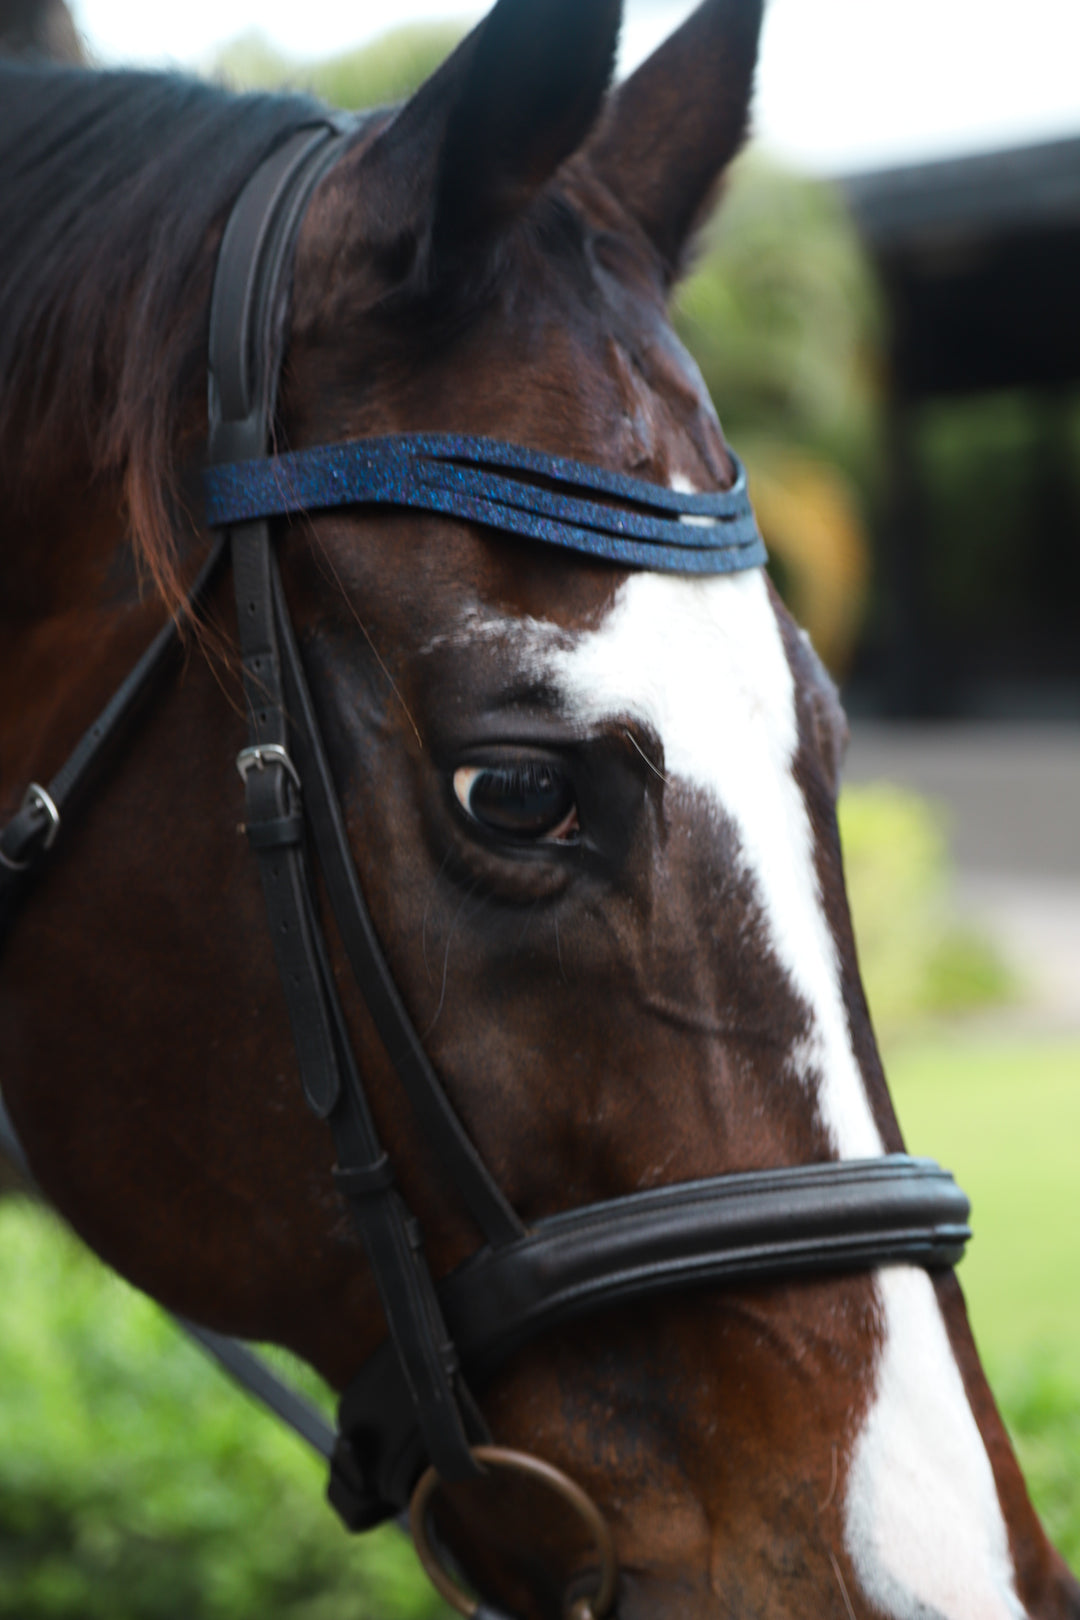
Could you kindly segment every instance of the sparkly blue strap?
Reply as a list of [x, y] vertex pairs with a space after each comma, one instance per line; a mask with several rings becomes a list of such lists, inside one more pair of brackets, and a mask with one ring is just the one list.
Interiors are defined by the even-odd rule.
[[745, 471], [735, 457], [736, 481], [729, 490], [687, 494], [588, 464], [490, 439], [454, 435], [426, 434], [364, 439], [313, 448], [274, 457], [213, 466], [203, 474], [210, 527], [353, 504], [381, 504], [417, 509], [473, 521], [506, 532], [634, 567], [686, 573], [725, 573], [761, 566], [767, 558], [747, 493]]

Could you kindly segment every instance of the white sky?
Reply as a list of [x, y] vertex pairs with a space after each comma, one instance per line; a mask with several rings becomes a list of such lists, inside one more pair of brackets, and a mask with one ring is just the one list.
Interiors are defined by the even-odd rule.
[[[831, 173], [1080, 132], [1080, 0], [898, 0], [770, 0], [759, 80], [756, 131], [771, 149], [809, 169]], [[241, 0], [185, 0], [179, 5], [153, 0], [72, 0], [76, 20], [99, 59], [110, 62], [198, 64], [223, 42], [256, 28], [291, 55], [316, 58], [367, 40], [395, 23], [426, 17], [458, 17], [487, 9], [468, 0]], [[693, 8], [689, 0], [627, 0], [622, 69], [632, 66]]]

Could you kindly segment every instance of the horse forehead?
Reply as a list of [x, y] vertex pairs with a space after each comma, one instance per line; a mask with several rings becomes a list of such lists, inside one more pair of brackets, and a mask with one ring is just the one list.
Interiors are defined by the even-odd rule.
[[655, 730], [664, 744], [666, 771], [698, 781], [704, 772], [714, 784], [721, 753], [735, 746], [766, 764], [787, 766], [797, 743], [793, 679], [762, 572], [702, 579], [650, 574], [633, 575], [624, 583], [598, 627], [549, 652], [546, 662], [564, 700], [579, 718], [592, 721], [628, 710]]
[[768, 774], [789, 771], [798, 742], [793, 676], [762, 570], [704, 579], [649, 573], [631, 574], [595, 614], [589, 627], [568, 627], [553, 618], [509, 615], [473, 606], [464, 615], [451, 639], [461, 644], [499, 644], [517, 672], [544, 681], [570, 721], [585, 727], [623, 718], [640, 720], [656, 734], [664, 748], [665, 772], [741, 803], [760, 791]]

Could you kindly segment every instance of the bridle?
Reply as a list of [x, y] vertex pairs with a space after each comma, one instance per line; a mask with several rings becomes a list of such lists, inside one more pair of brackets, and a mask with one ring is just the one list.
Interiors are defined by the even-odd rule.
[[[329, 118], [294, 131], [256, 170], [234, 205], [222, 240], [211, 307], [207, 517], [218, 536], [189, 596], [193, 613], [227, 552], [232, 560], [249, 739], [236, 761], [245, 788], [247, 837], [256, 856], [304, 1094], [334, 1136], [334, 1180], [360, 1232], [386, 1318], [389, 1336], [355, 1376], [342, 1398], [328, 1494], [349, 1528], [364, 1529], [405, 1507], [427, 1464], [446, 1482], [472, 1479], [498, 1460], [472, 1393], [516, 1350], [549, 1327], [606, 1306], [704, 1284], [741, 1284], [906, 1262], [937, 1269], [957, 1263], [969, 1235], [967, 1198], [934, 1162], [904, 1154], [717, 1176], [645, 1191], [561, 1213], [525, 1227], [478, 1156], [429, 1061], [397, 990], [366, 907], [279, 574], [269, 520], [292, 513], [363, 502], [437, 512], [632, 566], [712, 574], [760, 566], [765, 557], [740, 468], [731, 491], [689, 495], [499, 441], [428, 433], [269, 455], [296, 237], [311, 193], [346, 147], [352, 125]], [[437, 1284], [373, 1123], [331, 970], [312, 873], [316, 862], [350, 967], [424, 1133], [484, 1237], [483, 1247]], [[63, 823], [66, 805], [86, 789], [96, 763], [165, 663], [177, 631], [163, 629], [49, 786], [31, 784], [21, 809], [0, 834], [0, 932]]]

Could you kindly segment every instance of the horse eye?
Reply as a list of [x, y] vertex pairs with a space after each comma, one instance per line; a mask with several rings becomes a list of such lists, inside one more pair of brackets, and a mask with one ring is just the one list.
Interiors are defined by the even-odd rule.
[[496, 767], [468, 766], [457, 768], [453, 778], [454, 790], [459, 802], [470, 818], [495, 834], [520, 840], [566, 843], [576, 842], [579, 832], [578, 812], [571, 784], [561, 771], [546, 763], [525, 761]]

